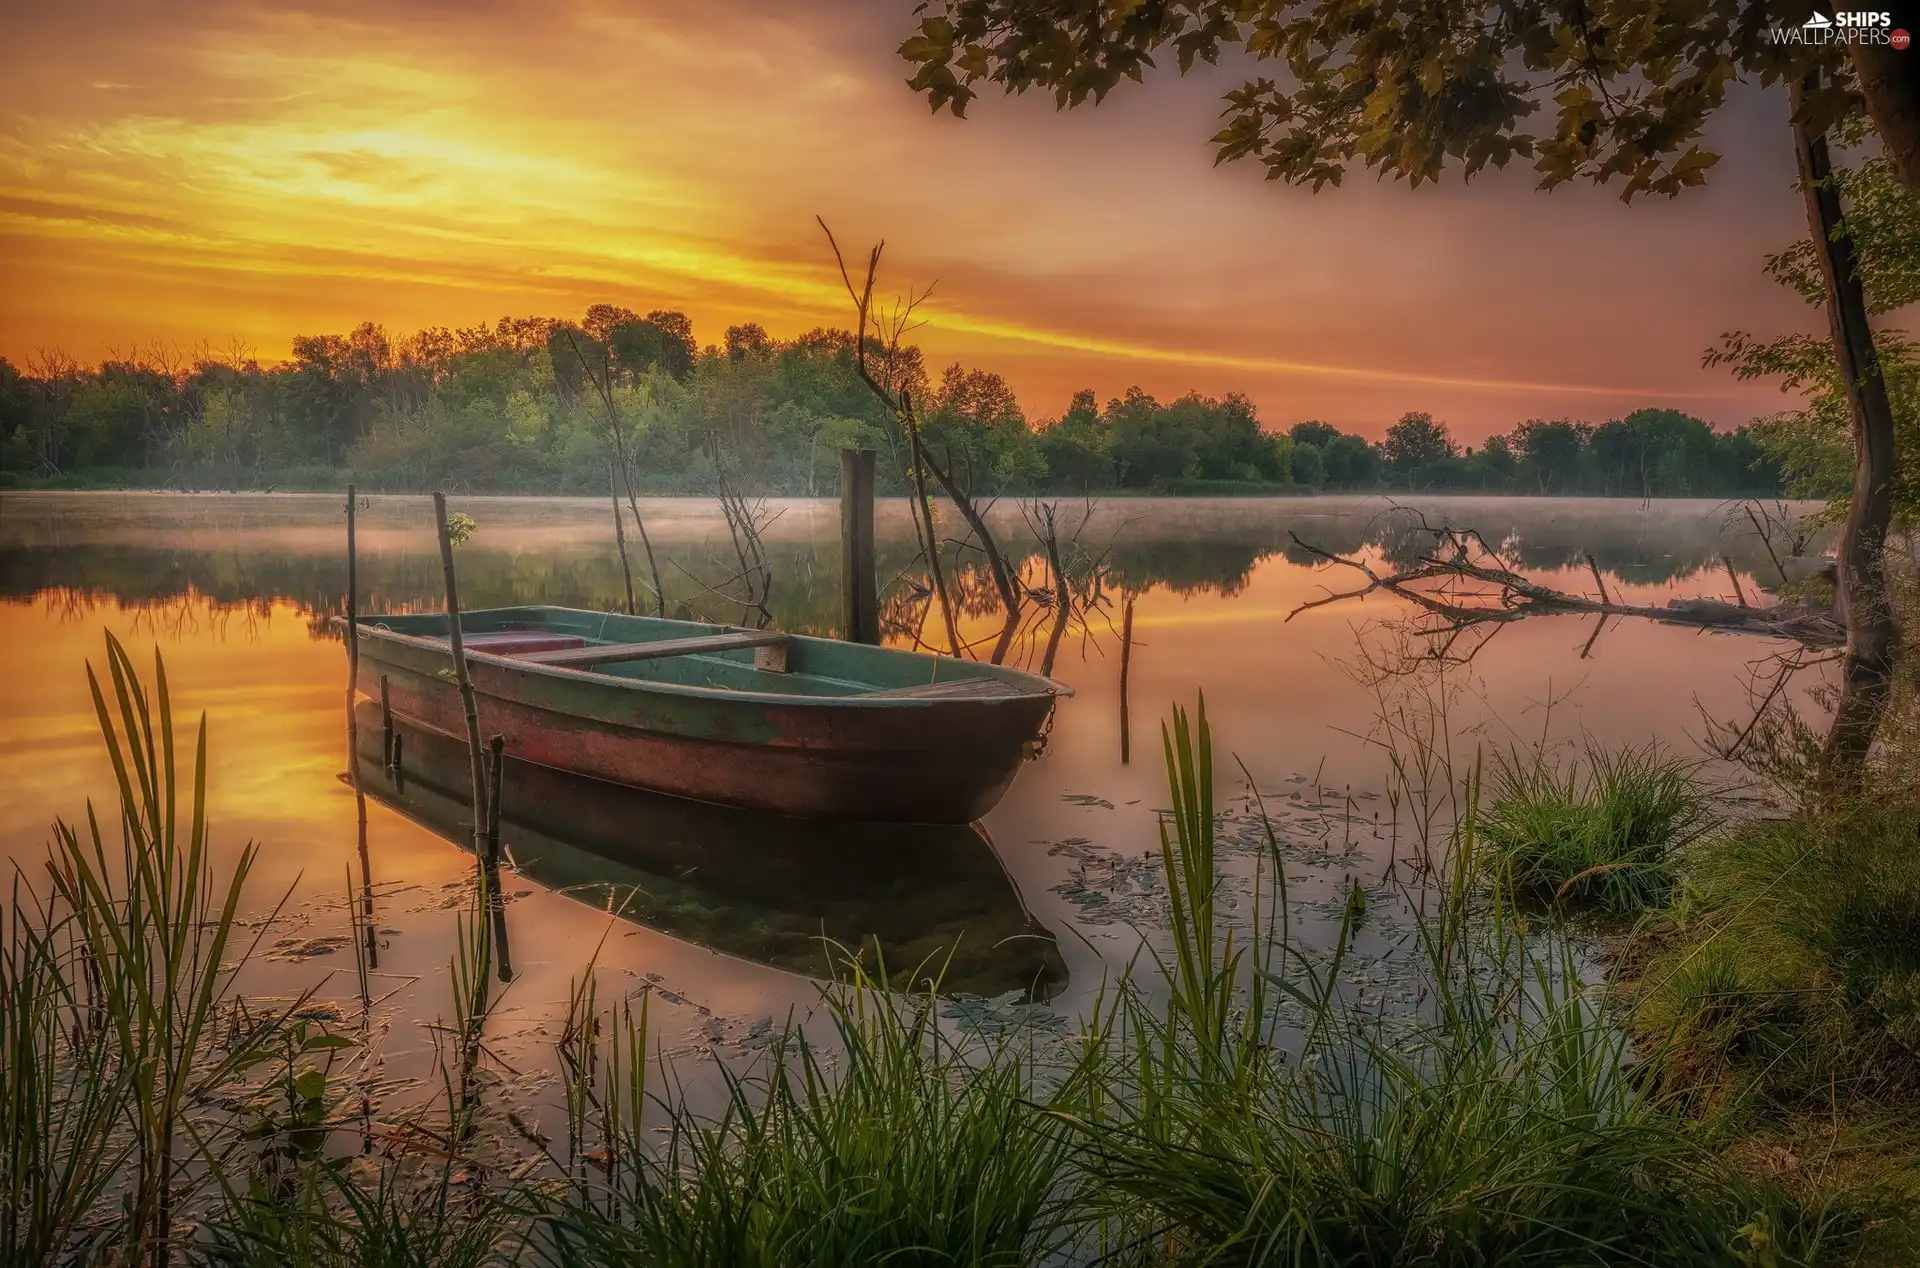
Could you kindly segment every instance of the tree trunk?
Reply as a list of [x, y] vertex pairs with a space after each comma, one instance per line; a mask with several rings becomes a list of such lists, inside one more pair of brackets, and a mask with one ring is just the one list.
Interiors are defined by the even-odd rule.
[[1885, 707], [1897, 646], [1897, 633], [1885, 579], [1884, 549], [1891, 518], [1892, 481], [1895, 469], [1895, 437], [1890, 403], [1877, 359], [1852, 240], [1842, 229], [1842, 212], [1824, 134], [1816, 134], [1804, 119], [1807, 91], [1818, 86], [1816, 72], [1793, 86], [1792, 98], [1797, 156], [1813, 243], [1824, 274], [1832, 342], [1851, 413], [1855, 460], [1852, 497], [1838, 554], [1838, 587], [1845, 602], [1847, 639], [1842, 665], [1841, 695], [1824, 751], [1829, 773], [1844, 783], [1856, 780], [1870, 750]]
[[899, 417], [909, 439], [913, 486], [920, 514], [924, 521], [926, 538], [925, 543], [932, 584], [943, 618], [951, 655], [958, 657], [964, 655], [939, 554], [938, 534], [926, 488], [926, 465], [922, 439], [910, 394], [903, 390], [900, 395]]
[[637, 615], [631, 565], [627, 554], [622, 512], [619, 500], [618, 477], [616, 459], [610, 456], [609, 469], [611, 503], [616, 533], [616, 545], [622, 569], [625, 586], [626, 610], [628, 615]]
[[988, 560], [1006, 615], [1003, 630], [990, 661], [995, 665], [1003, 663], [1019, 624], [1021, 603], [1008, 566], [984, 519], [968, 494], [959, 487], [949, 471], [934, 461], [923, 445], [921, 449], [921, 458], [978, 537]]
[[1886, 44], [1876, 45], [1856, 43], [1849, 46], [1852, 65], [1871, 118], [1897, 176], [1909, 191], [1920, 194], [1920, 62], [1920, 52], [1913, 49], [1897, 50]]

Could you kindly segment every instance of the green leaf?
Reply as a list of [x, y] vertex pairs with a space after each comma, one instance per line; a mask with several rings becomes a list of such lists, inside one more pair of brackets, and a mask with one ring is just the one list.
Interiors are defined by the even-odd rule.
[[355, 1046], [355, 1041], [348, 1036], [331, 1034], [321, 1034], [307, 1038], [301, 1046], [301, 1052], [308, 1052], [343, 1049]]

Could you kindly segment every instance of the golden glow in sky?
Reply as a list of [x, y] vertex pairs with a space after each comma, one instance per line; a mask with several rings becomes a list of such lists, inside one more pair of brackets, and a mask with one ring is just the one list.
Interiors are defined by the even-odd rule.
[[856, 250], [883, 236], [895, 288], [939, 282], [920, 338], [935, 363], [958, 359], [1004, 372], [1035, 416], [1057, 414], [1073, 389], [1249, 392], [1271, 426], [1315, 416], [1376, 435], [1402, 410], [1429, 408], [1470, 439], [1531, 416], [1605, 418], [1643, 404], [1675, 404], [1729, 425], [1780, 405], [1777, 393], [1699, 366], [1700, 352], [1724, 329], [1813, 328], [1812, 314], [1759, 275], [1761, 260], [1797, 235], [1784, 122], [1759, 98], [1728, 133], [1718, 185], [1677, 202], [1621, 207], [1608, 191], [1533, 192], [1526, 172], [1416, 192], [1359, 174], [1321, 195], [1265, 184], [1254, 169], [1213, 168], [1205, 140], [1229, 75], [1152, 81], [1094, 112], [1058, 115], [1044, 99], [981, 100], [967, 122], [930, 117], [890, 52], [910, 21], [910, 2], [804, 5], [520, 3], [291, 6], [75, 2], [0, 15], [0, 353], [18, 362], [53, 346], [89, 360], [154, 339], [285, 356], [290, 338], [376, 320], [397, 331], [527, 314], [576, 315], [592, 301], [687, 311], [704, 343], [735, 322], [758, 320], [778, 336], [849, 319], [815, 213]]

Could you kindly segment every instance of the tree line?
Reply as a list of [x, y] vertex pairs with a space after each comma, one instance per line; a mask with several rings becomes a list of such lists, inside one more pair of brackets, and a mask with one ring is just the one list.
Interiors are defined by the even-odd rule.
[[[778, 341], [757, 324], [729, 326], [721, 343], [700, 347], [684, 314], [595, 305], [578, 321], [507, 317], [490, 326], [427, 329], [399, 339], [371, 322], [346, 333], [296, 337], [287, 361], [267, 365], [243, 348], [184, 356], [158, 345], [87, 367], [57, 353], [35, 354], [23, 370], [0, 358], [0, 483], [14, 487], [119, 484], [209, 488], [332, 485], [349, 472], [367, 487], [581, 493], [605, 491], [616, 426], [645, 492], [709, 493], [723, 468], [737, 487], [763, 494], [831, 493], [842, 446], [892, 449], [890, 420], [856, 375], [852, 333], [826, 327]], [[1463, 447], [1428, 413], [1405, 414], [1377, 444], [1317, 420], [1269, 430], [1247, 396], [1189, 394], [1164, 402], [1135, 387], [1101, 405], [1092, 390], [1078, 391], [1058, 418], [1032, 418], [1000, 374], [956, 364], [931, 374], [916, 346], [893, 350], [889, 372], [923, 404], [925, 441], [971, 488], [990, 493], [1135, 491], [1180, 494], [1377, 490], [1654, 496], [1774, 495], [1781, 491], [1781, 465], [1759, 429], [1722, 433], [1679, 411], [1645, 409], [1606, 423], [1530, 420], [1478, 447]], [[881, 464], [888, 491], [905, 490], [905, 460]]]

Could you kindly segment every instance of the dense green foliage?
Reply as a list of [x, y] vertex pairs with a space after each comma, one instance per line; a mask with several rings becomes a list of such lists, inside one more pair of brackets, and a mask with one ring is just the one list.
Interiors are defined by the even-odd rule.
[[1444, 424], [1423, 413], [1409, 413], [1390, 427], [1378, 452], [1381, 488], [1408, 490], [1455, 490], [1520, 493], [1550, 496], [1581, 494], [1636, 497], [1766, 495], [1779, 490], [1777, 462], [1749, 428], [1719, 434], [1700, 419], [1669, 409], [1642, 409], [1599, 425], [1569, 420], [1529, 420], [1475, 448], [1456, 446]]
[[[915, 9], [916, 28], [897, 50], [915, 71], [908, 84], [934, 108], [962, 115], [983, 88], [1047, 91], [1062, 108], [1095, 101], [1156, 69], [1217, 63], [1223, 52], [1247, 78], [1224, 94], [1223, 126], [1212, 138], [1217, 161], [1257, 161], [1270, 179], [1313, 186], [1339, 183], [1354, 164], [1417, 188], [1452, 166], [1466, 176], [1528, 160], [1545, 189], [1579, 178], [1620, 184], [1622, 196], [1676, 193], [1702, 183], [1719, 158], [1696, 142], [1737, 81], [1775, 83], [1845, 59], [1843, 45], [1774, 39], [1770, 26], [1799, 27], [1807, 6], [1732, 0], [1648, 4], [1645, 0], [1544, 0], [1521, 7], [1475, 0], [1409, 6], [1381, 0], [1093, 0], [1072, 4], [1038, 4], [1028, 0], [944, 0]], [[1822, 119], [1859, 109], [1860, 102], [1830, 85], [1812, 95]]]
[[[1805, 403], [1758, 421], [1752, 432], [1778, 460], [1791, 496], [1827, 499], [1826, 520], [1843, 520], [1851, 498], [1855, 461], [1851, 410], [1827, 334], [1795, 333], [1763, 340], [1745, 331], [1731, 331], [1706, 355], [1707, 363], [1726, 365], [1742, 379], [1777, 379], [1783, 390], [1800, 395]], [[1896, 312], [1920, 300], [1920, 200], [1901, 186], [1884, 157], [1870, 156], [1855, 167], [1835, 169], [1834, 179], [1847, 210], [1846, 223], [1856, 242], [1869, 309], [1878, 316]], [[1920, 518], [1920, 364], [1912, 341], [1901, 329], [1883, 327], [1875, 331], [1877, 359], [1893, 414], [1896, 462], [1892, 498], [1895, 519], [1911, 523]], [[1767, 273], [1814, 305], [1825, 305], [1825, 287], [1810, 240], [1803, 239], [1767, 261]]]
[[[822, 328], [782, 342], [755, 325], [730, 327], [723, 345], [697, 349], [684, 316], [594, 306], [578, 324], [528, 318], [461, 330], [425, 330], [398, 341], [371, 323], [346, 334], [296, 338], [289, 361], [273, 366], [243, 355], [180, 362], [154, 352], [86, 368], [58, 356], [38, 358], [28, 374], [0, 359], [0, 484], [237, 488], [336, 485], [348, 471], [365, 487], [587, 493], [607, 490], [618, 436], [640, 491], [713, 493], [720, 472], [746, 493], [831, 493], [842, 446], [880, 448], [883, 488], [904, 492], [904, 450], [894, 421], [856, 375], [851, 334]], [[1136, 388], [1101, 405], [1091, 390], [1077, 392], [1059, 418], [1033, 418], [998, 373], [954, 365], [930, 377], [916, 348], [903, 349], [891, 370], [924, 406], [926, 443], [977, 493], [1121, 491], [1243, 493], [1381, 489], [1652, 496], [1776, 494], [1780, 476], [1746, 430], [1717, 434], [1703, 421], [1669, 410], [1644, 410], [1606, 423], [1528, 421], [1479, 449], [1461, 451], [1444, 424], [1421, 412], [1405, 415], [1378, 445], [1318, 421], [1276, 430], [1239, 394], [1160, 401]]]

